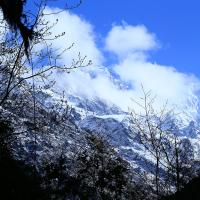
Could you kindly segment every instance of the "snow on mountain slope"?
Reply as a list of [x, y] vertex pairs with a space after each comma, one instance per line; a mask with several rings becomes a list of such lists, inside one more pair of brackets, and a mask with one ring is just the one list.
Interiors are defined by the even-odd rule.
[[1, 107], [0, 105], [0, 120], [7, 121], [9, 122], [11, 128], [13, 129], [14, 133], [12, 133], [15, 138], [11, 142], [13, 153], [17, 159], [23, 160], [31, 164], [35, 163], [34, 157], [37, 157], [37, 165], [40, 166], [40, 163], [50, 158], [55, 158], [59, 156], [64, 152], [66, 152], [65, 156], [72, 158], [77, 153], [76, 151], [81, 147], [85, 147], [86, 145], [85, 132], [77, 127], [70, 119], [66, 118], [62, 118], [57, 111], [61, 111], [64, 114], [67, 109], [64, 104], [63, 109], [55, 109], [57, 105], [58, 96], [54, 93], [49, 91], [44, 92], [40, 91], [36, 91], [36, 97], [35, 108], [36, 112], [34, 112], [34, 105], [33, 99], [31, 94], [26, 91], [19, 90], [16, 94], [10, 96], [8, 101]]
[[[87, 131], [98, 134], [109, 142], [121, 156], [131, 164], [131, 166], [139, 170], [147, 170], [149, 169], [144, 169], [146, 165], [145, 164], [147, 161], [149, 164], [153, 164], [153, 159], [139, 142], [138, 137], [134, 136], [131, 130], [130, 125], [129, 114], [123, 111], [119, 108], [113, 104], [107, 103], [102, 100], [97, 99], [94, 101], [86, 99], [82, 97], [74, 97], [71, 94], [68, 99], [68, 103], [74, 107], [75, 111], [79, 113], [82, 116], [76, 122], [77, 126]], [[198, 109], [198, 106], [195, 101], [191, 106], [192, 101], [189, 106], [192, 108], [190, 113], [184, 113], [179, 116], [184, 125], [178, 132], [179, 138], [189, 138], [194, 147], [196, 158], [200, 157], [199, 156], [200, 144], [200, 125], [198, 117], [192, 115], [194, 108]]]
[[[130, 125], [129, 114], [118, 107], [118, 106], [99, 98], [92, 99], [72, 94], [74, 93], [66, 93], [63, 95], [56, 91], [51, 89], [41, 90], [36, 91], [36, 98], [39, 114], [38, 118], [41, 118], [43, 123], [47, 123], [49, 120], [50, 126], [42, 127], [45, 133], [46, 129], [50, 130], [51, 129], [56, 130], [56, 134], [52, 134], [52, 137], [45, 138], [45, 134], [41, 136], [37, 135], [37, 141], [40, 147], [37, 151], [38, 154], [42, 154], [47, 151], [46, 146], [51, 146], [52, 152], [56, 151], [63, 148], [72, 148], [77, 145], [80, 144], [83, 139], [81, 135], [86, 131], [97, 134], [105, 139], [113, 146], [120, 156], [129, 162], [134, 169], [149, 171], [146, 167], [147, 162], [151, 165], [153, 165], [153, 158], [148, 154], [140, 143], [137, 137], [132, 133]], [[23, 99], [27, 99], [24, 105], [18, 105], [18, 110], [11, 110], [12, 106], [7, 105], [7, 110], [13, 114], [17, 113], [21, 115], [14, 117], [12, 120], [16, 122], [17, 127], [22, 127], [27, 133], [26, 137], [22, 134], [22, 138], [24, 137], [19, 145], [25, 146], [23, 151], [28, 152], [33, 148], [33, 144], [30, 142], [34, 139], [30, 131], [26, 131], [27, 127], [31, 126], [31, 119], [33, 119], [32, 101], [29, 96], [22, 92], [18, 92], [17, 95]], [[185, 138], [185, 137], [189, 138], [195, 148], [196, 155], [199, 155], [200, 142], [199, 126], [200, 122], [193, 117], [190, 122], [188, 120], [188, 125], [181, 129], [179, 133], [180, 137]], [[66, 129], [67, 135], [63, 132], [63, 124], [57, 124], [56, 118], [52, 112], [55, 107], [62, 114], [66, 115], [67, 119], [66, 123], [69, 123], [68, 129]], [[52, 111], [51, 115], [44, 118], [46, 111], [44, 110]], [[18, 102], [15, 102], [11, 100], [11, 103], [18, 104]], [[196, 100], [193, 106], [193, 109], [196, 105]], [[74, 150], [70, 150], [67, 152], [71, 152]]]

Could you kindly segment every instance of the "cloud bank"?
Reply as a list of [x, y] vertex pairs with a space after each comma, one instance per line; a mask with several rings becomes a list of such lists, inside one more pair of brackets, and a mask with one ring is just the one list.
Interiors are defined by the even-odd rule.
[[[198, 99], [196, 95], [200, 88], [200, 81], [193, 75], [185, 74], [178, 71], [172, 66], [167, 66], [151, 63], [148, 59], [148, 52], [154, 50], [160, 46], [157, 38], [155, 34], [150, 32], [144, 25], [131, 25], [123, 23], [119, 25], [112, 26], [106, 37], [103, 38], [105, 44], [103, 49], [98, 47], [97, 36], [92, 25], [87, 21], [72, 13], [66, 12], [62, 12], [57, 15], [46, 15], [47, 20], [54, 22], [58, 18], [58, 23], [53, 29], [54, 35], [65, 32], [65, 36], [53, 41], [53, 47], [56, 49], [61, 48], [65, 48], [75, 42], [74, 47], [65, 53], [62, 58], [62, 62], [68, 63], [77, 56], [79, 52], [83, 55], [87, 55], [88, 59], [93, 60], [93, 65], [86, 68], [77, 69], [68, 75], [60, 74], [55, 75], [59, 87], [71, 93], [84, 96], [88, 98], [100, 98], [108, 102], [114, 103], [126, 111], [131, 107], [137, 107], [131, 99], [138, 99], [142, 96], [141, 83], [146, 91], [151, 90], [157, 97], [156, 106], [161, 107], [167, 99], [170, 106], [178, 105], [179, 108], [183, 110], [188, 109], [188, 112], [192, 112], [193, 116], [197, 112], [196, 109], [198, 103]], [[112, 73], [108, 70], [108, 66], [104, 66], [104, 60], [109, 61], [109, 55], [113, 55], [118, 58], [116, 63], [112, 63]], [[59, 11], [55, 8], [49, 8], [45, 11], [48, 13]], [[190, 107], [188, 108], [188, 103], [190, 103]]]

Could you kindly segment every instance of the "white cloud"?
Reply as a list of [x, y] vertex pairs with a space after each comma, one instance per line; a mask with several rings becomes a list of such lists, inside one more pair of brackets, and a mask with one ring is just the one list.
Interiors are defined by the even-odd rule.
[[[70, 64], [72, 59], [77, 58], [79, 51], [82, 57], [87, 56], [87, 60], [92, 60], [95, 64], [100, 65], [103, 61], [103, 56], [101, 52], [97, 47], [95, 42], [96, 38], [95, 34], [93, 30], [93, 26], [89, 23], [83, 19], [76, 15], [66, 11], [61, 12], [59, 12], [61, 10], [57, 8], [48, 8], [45, 10], [45, 14], [54, 13], [58, 13], [60, 14], [53, 14], [44, 16], [46, 20], [53, 24], [53, 23], [57, 24], [50, 30], [54, 34], [50, 36], [51, 38], [64, 32], [65, 32], [65, 35], [55, 40], [51, 41], [52, 44], [55, 49], [59, 49], [62, 50], [71, 46], [74, 42], [74, 46], [63, 55], [62, 59], [65, 64]], [[58, 19], [58, 23], [56, 23], [57, 19]]]
[[141, 52], [153, 49], [157, 47], [158, 46], [155, 35], [151, 33], [149, 33], [145, 26], [141, 25], [136, 26], [132, 26], [124, 24], [125, 25], [119, 26], [113, 26], [108, 35], [105, 42], [106, 48], [108, 50], [116, 54], [121, 57], [131, 53]]
[[115, 66], [115, 70], [120, 76], [122, 80], [128, 81], [132, 83], [132, 85], [135, 89], [140, 87], [142, 82], [144, 87], [148, 90], [152, 90], [155, 93], [163, 96], [163, 98], [168, 99], [172, 99], [176, 97], [180, 97], [185, 95], [188, 91], [189, 90], [193, 88], [193, 84], [187, 84], [193, 82], [197, 83], [198, 82], [194, 77], [178, 72], [175, 68], [151, 63], [146, 60], [141, 59], [141, 60], [136, 59], [134, 55], [130, 55], [132, 56], [127, 57], [123, 62]]
[[[113, 103], [119, 106], [124, 110], [128, 110], [128, 107], [136, 106], [131, 99], [137, 99], [142, 96], [141, 89], [141, 83], [146, 90], [151, 90], [153, 94], [157, 95], [156, 107], [162, 106], [165, 101], [168, 100], [170, 105], [178, 105], [183, 110], [188, 108], [188, 112], [192, 112], [196, 113], [196, 108], [198, 101], [196, 93], [200, 88], [200, 83], [198, 79], [191, 75], [178, 72], [175, 67], [167, 66], [151, 63], [147, 58], [148, 51], [155, 49], [159, 46], [156, 39], [155, 34], [150, 33], [145, 26], [141, 25], [137, 26], [133, 26], [125, 24], [122, 26], [113, 26], [105, 39], [105, 48], [119, 57], [119, 63], [113, 63], [113, 70], [119, 75], [121, 83], [128, 82], [132, 87], [129, 89], [120, 89], [114, 82], [115, 77], [107, 71], [107, 68], [102, 66], [104, 59], [110, 60], [104, 57], [102, 50], [98, 48], [96, 41], [96, 35], [91, 24], [74, 14], [67, 12], [63, 12], [53, 16], [49, 15], [47, 20], [54, 21], [59, 17], [59, 22], [53, 29], [54, 34], [58, 34], [62, 32], [66, 32], [66, 34], [63, 38], [59, 39], [53, 43], [54, 48], [64, 48], [74, 42], [76, 43], [75, 47], [63, 56], [63, 62], [68, 63], [80, 52], [93, 61], [93, 66], [84, 69], [77, 69], [73, 72], [67, 75], [59, 74], [55, 74], [55, 78], [59, 86], [60, 87], [68, 92], [85, 96], [89, 98], [100, 98]], [[192, 101], [192, 105], [187, 108], [188, 101]], [[48, 8], [47, 12], [52, 12], [52, 9]], [[91, 73], [96, 75], [91, 77]]]
[[183, 106], [188, 103], [188, 97], [192, 98], [192, 93], [194, 94], [200, 87], [200, 83], [198, 79], [193, 76], [178, 72], [174, 67], [166, 66], [155, 64], [149, 62], [145, 59], [141, 59], [132, 54], [120, 63], [115, 66], [115, 72], [120, 75], [121, 80], [129, 82], [132, 86], [135, 92], [137, 97], [141, 94], [141, 83], [147, 92], [148, 91], [151, 90], [153, 94], [156, 94], [159, 102], [157, 106], [159, 107], [161, 103], [163, 103], [168, 100], [171, 106], [177, 104]]

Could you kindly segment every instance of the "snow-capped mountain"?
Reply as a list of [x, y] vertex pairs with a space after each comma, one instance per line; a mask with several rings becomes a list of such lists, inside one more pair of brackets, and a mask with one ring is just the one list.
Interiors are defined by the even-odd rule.
[[[99, 135], [108, 141], [122, 157], [130, 163], [133, 168], [137, 169], [144, 169], [144, 163], [148, 162], [153, 164], [152, 157], [149, 153], [145, 151], [145, 148], [141, 145], [137, 136], [132, 133], [130, 122], [130, 114], [123, 111], [117, 106], [99, 99], [90, 100], [85, 98], [71, 95], [67, 97], [69, 105], [70, 105], [74, 108], [74, 112], [80, 116], [74, 120], [77, 126], [85, 130]], [[193, 144], [196, 158], [200, 157], [199, 156], [200, 144], [200, 129], [198, 117], [195, 115], [192, 116], [192, 113], [195, 108], [198, 109], [198, 106], [195, 101], [193, 105], [189, 104], [188, 106], [192, 107], [191, 112], [186, 115], [184, 111], [178, 118], [184, 125], [177, 130], [177, 135], [183, 139], [188, 138], [192, 144]]]
[[[15, 128], [21, 132], [19, 135], [20, 140], [15, 144], [17, 147], [17, 154], [23, 155], [28, 157], [30, 152], [34, 150], [34, 145], [33, 141], [37, 141], [37, 149], [35, 150], [39, 157], [45, 157], [45, 154], [52, 155], [65, 149], [70, 155], [74, 154], [75, 146], [79, 145], [85, 146], [84, 133], [91, 132], [100, 136], [109, 142], [109, 143], [123, 159], [129, 162], [134, 169], [148, 171], [146, 163], [148, 162], [148, 165], [154, 165], [152, 157], [141, 144], [138, 137], [133, 133], [130, 121], [130, 114], [122, 110], [116, 105], [98, 98], [92, 99], [72, 94], [73, 93], [63, 95], [52, 89], [40, 89], [35, 93], [36, 99], [38, 124], [43, 124], [42, 127], [43, 132], [53, 130], [52, 134], [48, 135], [35, 134], [35, 132], [27, 131], [32, 126], [33, 116], [33, 100], [31, 95], [26, 92], [20, 90], [12, 96], [5, 107], [1, 109], [1, 113], [6, 119], [9, 118], [15, 123]], [[195, 154], [198, 158], [200, 146], [199, 121], [192, 118], [190, 122], [178, 131], [179, 137], [189, 139], [195, 148]], [[62, 117], [66, 118], [61, 124], [54, 111], [56, 109]], [[19, 103], [22, 98], [23, 105]], [[19, 95], [16, 99], [15, 95]], [[196, 101], [193, 107], [196, 106]], [[68, 124], [66, 128], [66, 123]]]

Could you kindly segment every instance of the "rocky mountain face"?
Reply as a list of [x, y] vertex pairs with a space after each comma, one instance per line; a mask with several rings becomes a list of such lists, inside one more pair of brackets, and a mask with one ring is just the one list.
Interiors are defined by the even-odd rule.
[[[137, 170], [143, 170], [148, 171], [146, 164], [148, 161], [148, 165], [154, 165], [152, 157], [145, 149], [141, 144], [138, 136], [133, 133], [131, 123], [131, 118], [130, 114], [123, 111], [116, 106], [99, 99], [93, 100], [86, 100], [83, 98], [70, 95], [68, 99], [68, 103], [72, 106], [74, 110], [75, 116], [79, 115], [80, 116], [73, 119], [77, 126], [83, 130], [95, 133], [95, 134], [99, 135], [108, 141], [115, 149], [122, 158], [129, 162], [132, 167]], [[200, 129], [198, 117], [193, 117], [190, 121], [183, 118], [184, 126], [177, 127], [176, 133], [180, 139], [187, 139], [192, 145], [194, 149], [194, 154], [196, 159], [199, 160], [200, 140]]]
[[[46, 89], [36, 91], [35, 96], [35, 102], [33, 102], [33, 94], [29, 94], [28, 92], [21, 90], [13, 94], [4, 106], [0, 108], [1, 118], [7, 119], [11, 122], [17, 133], [17, 139], [13, 144], [15, 147], [15, 155], [23, 155], [26, 160], [30, 160], [30, 162], [34, 162], [33, 158], [27, 159], [33, 151], [37, 154], [38, 160], [45, 158], [47, 155], [52, 157], [56, 154], [62, 153], [62, 151], [68, 152], [69, 157], [76, 154], [77, 146], [84, 147], [86, 143], [84, 137], [85, 133], [91, 132], [100, 136], [109, 142], [109, 143], [121, 157], [130, 163], [131, 167], [137, 170], [148, 171], [145, 163], [149, 162], [149, 165], [154, 165], [152, 158], [140, 143], [138, 136], [134, 135], [130, 123], [130, 115], [119, 108], [115, 105], [106, 102], [100, 99], [94, 99], [92, 100], [70, 94], [63, 96], [52, 90]], [[194, 147], [196, 157], [199, 157], [200, 142], [199, 125], [199, 121], [190, 121], [188, 125], [178, 131], [179, 137], [188, 138]], [[37, 125], [34, 127], [33, 121], [35, 121]], [[32, 111], [34, 106], [37, 111]], [[40, 134], [36, 131], [40, 129]], [[41, 129], [43, 133], [41, 135]], [[45, 134], [47, 131], [49, 134]]]
[[[35, 161], [35, 157], [37, 157], [38, 166], [47, 158], [53, 159], [62, 154], [62, 152], [67, 152], [67, 157], [73, 157], [77, 150], [77, 146], [86, 146], [86, 141], [84, 136], [85, 132], [79, 128], [69, 118], [64, 115], [68, 112], [68, 108], [60, 104], [60, 102], [58, 106], [57, 102], [52, 100], [50, 104], [47, 100], [50, 96], [42, 92], [36, 92], [36, 98], [34, 102], [32, 94], [22, 90], [10, 96], [9, 100], [0, 108], [0, 120], [9, 122], [10, 126], [13, 130], [12, 139], [11, 143], [14, 155], [18, 159], [27, 161], [29, 164], [33, 164]], [[61, 116], [59, 112], [63, 112]]]

